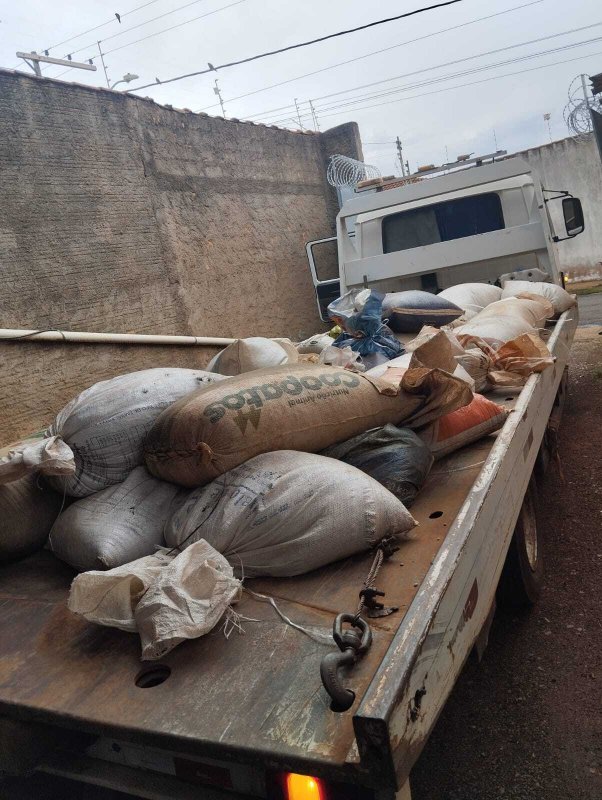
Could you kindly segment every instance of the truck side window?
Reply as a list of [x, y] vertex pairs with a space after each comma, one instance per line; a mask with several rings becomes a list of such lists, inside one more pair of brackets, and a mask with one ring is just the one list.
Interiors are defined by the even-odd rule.
[[504, 220], [499, 195], [495, 193], [487, 193], [448, 201], [424, 207], [401, 212], [384, 217], [382, 222], [383, 252], [388, 253], [504, 229]]

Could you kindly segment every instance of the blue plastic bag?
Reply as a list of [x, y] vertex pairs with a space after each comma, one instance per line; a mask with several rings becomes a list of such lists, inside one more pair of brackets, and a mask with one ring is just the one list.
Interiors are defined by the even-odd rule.
[[351, 290], [344, 295], [331, 303], [328, 307], [329, 314], [345, 331], [333, 341], [333, 346], [341, 348], [349, 346], [362, 356], [362, 360], [368, 369], [403, 354], [405, 350], [389, 328], [382, 321], [382, 304], [384, 296], [374, 291], [370, 291], [366, 298], [366, 290]]

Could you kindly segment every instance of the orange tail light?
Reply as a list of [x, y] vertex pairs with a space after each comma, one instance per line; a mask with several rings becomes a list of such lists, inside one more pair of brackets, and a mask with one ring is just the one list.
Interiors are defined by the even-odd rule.
[[288, 773], [286, 780], [287, 800], [326, 800], [321, 781], [317, 778], [310, 776], [292, 773]]

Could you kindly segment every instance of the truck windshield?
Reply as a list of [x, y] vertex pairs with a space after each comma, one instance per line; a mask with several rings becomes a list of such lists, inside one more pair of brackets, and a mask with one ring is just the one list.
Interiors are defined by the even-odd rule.
[[495, 193], [489, 193], [456, 199], [390, 215], [384, 218], [382, 223], [383, 253], [389, 253], [499, 230], [504, 228], [504, 220], [499, 195]]

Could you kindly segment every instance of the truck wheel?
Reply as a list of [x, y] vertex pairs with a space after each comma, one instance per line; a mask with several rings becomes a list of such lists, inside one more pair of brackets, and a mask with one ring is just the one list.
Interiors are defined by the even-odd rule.
[[534, 605], [539, 596], [543, 582], [544, 572], [543, 556], [540, 539], [538, 535], [536, 514], [537, 494], [535, 481], [532, 477], [525, 495], [498, 586], [497, 597], [498, 601], [503, 607], [515, 609], [526, 609]]

